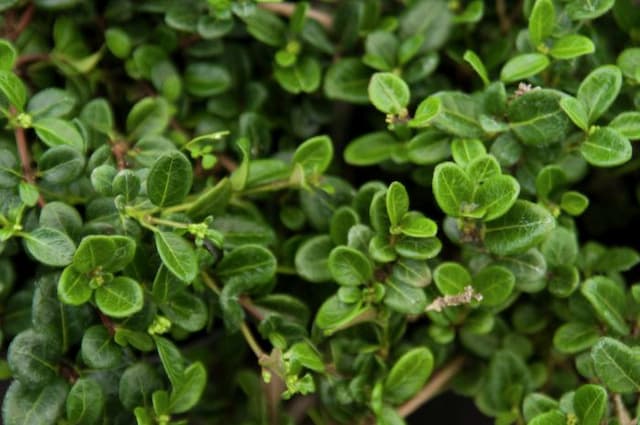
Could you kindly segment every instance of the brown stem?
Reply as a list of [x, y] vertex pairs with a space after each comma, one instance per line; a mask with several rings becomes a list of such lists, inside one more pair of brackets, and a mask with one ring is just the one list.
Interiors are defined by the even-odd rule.
[[[283, 16], [289, 17], [293, 15], [296, 5], [292, 3], [260, 3], [259, 6], [261, 8]], [[317, 9], [309, 8], [307, 12], [307, 16], [321, 24], [326, 30], [331, 30], [333, 25], [333, 19], [331, 15]]]
[[117, 166], [120, 171], [127, 168], [126, 158], [126, 154], [129, 148], [125, 141], [117, 141], [113, 143], [111, 149], [112, 153], [116, 159]]
[[47, 61], [50, 59], [49, 54], [45, 53], [36, 53], [32, 54], [28, 54], [22, 55], [17, 58], [15, 63], [14, 68], [18, 70], [23, 67], [29, 64], [34, 62]]
[[15, 41], [30, 23], [34, 14], [35, 6], [33, 3], [30, 3], [24, 11], [16, 25], [10, 35], [11, 40]]
[[[24, 179], [29, 183], [35, 185], [35, 174], [31, 166], [31, 156], [27, 142], [24, 128], [20, 127], [16, 127], [14, 131], [17, 147], [22, 166]], [[42, 194], [39, 194], [38, 205], [42, 208], [46, 203], [42, 195]]]
[[238, 168], [238, 164], [230, 157], [227, 155], [223, 153], [217, 153], [216, 155], [218, 163], [226, 170], [230, 173], [234, 171]]
[[286, 412], [294, 424], [300, 424], [304, 419], [308, 410], [312, 408], [318, 401], [317, 396], [313, 395], [306, 396], [302, 396], [298, 397], [291, 402], [289, 407]]
[[464, 357], [457, 357], [438, 371], [433, 376], [423, 389], [412, 398], [400, 406], [397, 411], [401, 417], [406, 417], [410, 415], [426, 402], [439, 393], [460, 370], [464, 362]]
[[507, 13], [507, 9], [505, 0], [496, 0], [496, 12], [498, 16], [501, 32], [504, 34], [508, 33], [511, 26], [510, 18]]
[[242, 295], [239, 299], [240, 305], [252, 316], [259, 321], [264, 320], [264, 315], [260, 309], [253, 303], [250, 297], [246, 295]]
[[101, 321], [103, 325], [107, 330], [110, 336], [113, 337], [115, 334], [115, 325], [109, 317], [105, 315], [100, 311], [98, 311], [98, 314]]
[[623, 402], [620, 394], [614, 394], [613, 397], [615, 405], [615, 408], [620, 425], [632, 425], [632, 419], [628, 411]]

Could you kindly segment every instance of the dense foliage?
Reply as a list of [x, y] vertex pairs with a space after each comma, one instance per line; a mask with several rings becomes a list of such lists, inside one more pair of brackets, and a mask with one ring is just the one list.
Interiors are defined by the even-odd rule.
[[640, 284], [629, 282], [640, 255], [613, 233], [630, 225], [639, 205], [635, 190], [640, 162], [631, 143], [640, 139], [640, 47], [640, 6], [636, 0], [528, 0], [522, 1], [360, 0], [266, 3], [247, 0], [0, 0], [0, 345], [0, 377], [10, 380], [1, 411], [5, 425], [90, 424], [398, 424], [435, 394], [449, 388], [468, 397], [498, 424], [637, 424], [640, 379]]

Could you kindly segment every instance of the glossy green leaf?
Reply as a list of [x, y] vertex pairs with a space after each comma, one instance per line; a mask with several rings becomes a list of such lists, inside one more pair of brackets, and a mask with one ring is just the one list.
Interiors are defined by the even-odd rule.
[[580, 352], [588, 349], [598, 341], [600, 335], [596, 326], [591, 324], [587, 324], [579, 322], [568, 322], [558, 328], [555, 333], [553, 339], [553, 344], [556, 349], [563, 353], [572, 354]]
[[447, 214], [451, 216], [460, 216], [463, 211], [470, 209], [471, 205], [472, 187], [472, 182], [461, 167], [456, 164], [450, 163], [443, 163], [436, 166], [433, 178], [433, 190], [435, 198], [440, 208]]
[[616, 130], [620, 134], [624, 137], [631, 140], [636, 140], [640, 139], [640, 112], [633, 112], [631, 111], [622, 113], [614, 118], [609, 124], [609, 128]]
[[357, 165], [362, 166], [378, 164], [391, 158], [391, 154], [399, 144], [395, 140], [391, 133], [384, 131], [366, 134], [355, 139], [348, 144], [344, 152], [344, 158], [346, 162], [352, 165]]
[[587, 131], [589, 122], [588, 118], [588, 114], [584, 104], [575, 98], [573, 97], [567, 96], [560, 99], [560, 105], [563, 110], [575, 125], [581, 129]]
[[584, 55], [593, 53], [595, 50], [595, 46], [589, 38], [578, 34], [568, 34], [555, 41], [549, 53], [556, 59], [565, 59], [563, 60], [572, 59]]
[[577, 99], [584, 104], [588, 114], [589, 123], [595, 122], [611, 105], [614, 102], [620, 91], [622, 83], [622, 75], [620, 69], [613, 65], [603, 65], [593, 71], [583, 80], [578, 89], [577, 95]]
[[332, 334], [340, 330], [363, 321], [367, 321], [367, 315], [371, 310], [364, 308], [359, 303], [350, 304], [346, 304], [340, 301], [337, 296], [330, 296], [320, 307], [315, 318], [316, 325], [327, 335]]
[[464, 53], [463, 58], [473, 69], [487, 87], [490, 83], [490, 82], [486, 68], [479, 56], [472, 50], [468, 50]]
[[231, 76], [225, 68], [217, 65], [202, 62], [190, 63], [185, 70], [184, 79], [184, 83], [186, 91], [196, 97], [208, 97], [217, 95], [226, 91], [231, 85]]
[[124, 317], [129, 316], [141, 310], [144, 303], [144, 295], [141, 287], [139, 283], [132, 279], [127, 277], [117, 277], [95, 290], [95, 300], [98, 307], [103, 313], [113, 317]]
[[263, 285], [271, 281], [275, 274], [277, 264], [275, 256], [267, 249], [258, 245], [244, 245], [228, 253], [218, 265], [216, 271], [216, 275], [227, 285], [239, 284], [248, 288]]
[[547, 146], [563, 141], [569, 126], [567, 117], [560, 105], [561, 96], [555, 91], [547, 89], [535, 89], [527, 92], [517, 97], [508, 105], [507, 113], [513, 131], [520, 141], [527, 145], [538, 146]]
[[100, 267], [101, 271], [108, 272], [116, 272], [125, 268], [134, 259], [136, 244], [132, 238], [125, 236], [115, 236], [91, 235], [82, 239], [73, 257], [73, 268], [80, 273], [88, 273]]
[[145, 97], [133, 106], [126, 119], [126, 128], [130, 138], [136, 140], [146, 136], [160, 134], [165, 130], [169, 123], [170, 117], [169, 104], [162, 98], [157, 98]]
[[67, 304], [74, 305], [80, 305], [89, 301], [93, 292], [93, 290], [90, 285], [90, 277], [83, 273], [78, 272], [72, 265], [64, 269], [60, 277], [58, 284], [58, 296], [61, 301]]
[[386, 306], [392, 310], [402, 314], [417, 315], [423, 313], [427, 305], [427, 299], [424, 290], [402, 280], [392, 277], [385, 282], [386, 288], [383, 301]]
[[131, 410], [138, 406], [151, 405], [151, 396], [154, 391], [163, 388], [164, 385], [159, 374], [156, 369], [148, 363], [138, 362], [127, 367], [120, 377], [118, 388], [118, 396], [122, 404], [126, 409]]
[[306, 176], [317, 175], [324, 173], [330, 164], [333, 156], [333, 146], [331, 140], [328, 136], [317, 136], [303, 142], [296, 150], [293, 157], [293, 164], [301, 164]]
[[626, 308], [626, 297], [623, 291], [615, 282], [608, 278], [601, 276], [596, 276], [585, 281], [582, 285], [581, 291], [585, 298], [590, 302], [599, 318], [609, 326], [612, 330], [621, 335], [627, 335], [631, 330], [625, 320]]
[[435, 236], [437, 232], [437, 224], [432, 220], [424, 216], [420, 213], [414, 211], [405, 214], [399, 224], [400, 232], [404, 235], [417, 238], [427, 238]]
[[529, 37], [533, 46], [537, 46], [553, 33], [556, 19], [555, 7], [551, 0], [536, 0], [529, 16], [529, 21], [528, 25]]
[[192, 183], [193, 175], [191, 163], [183, 154], [174, 151], [165, 154], [156, 161], [151, 169], [147, 178], [147, 191], [149, 198], [155, 205], [163, 207], [179, 204], [190, 191]]
[[604, 416], [607, 408], [607, 400], [608, 396], [605, 389], [598, 385], [590, 384], [586, 384], [577, 389], [574, 396], [573, 403], [576, 415], [582, 425], [599, 425]]
[[584, 195], [578, 192], [572, 191], [568, 191], [562, 194], [560, 207], [569, 214], [575, 216], [582, 214], [586, 210], [589, 205], [589, 199]]
[[434, 270], [433, 277], [436, 285], [442, 294], [447, 295], [457, 295], [463, 292], [465, 287], [471, 285], [472, 279], [468, 271], [460, 264], [452, 262], [446, 262], [441, 264]]
[[105, 402], [103, 391], [99, 384], [94, 380], [90, 378], [79, 378], [73, 385], [70, 390], [66, 400], [66, 415], [71, 424], [85, 424], [90, 425], [97, 424], [102, 415]]
[[544, 55], [539, 53], [528, 53], [519, 55], [512, 58], [503, 66], [500, 75], [501, 80], [506, 83], [510, 83], [529, 78], [541, 72], [549, 66], [550, 62], [548, 58]]
[[545, 237], [555, 226], [555, 221], [553, 217], [545, 208], [527, 201], [518, 200], [506, 214], [486, 224], [484, 238], [485, 246], [492, 252], [498, 255], [509, 255], [523, 252], [542, 241]]
[[0, 69], [0, 106], [8, 110], [10, 106], [14, 106], [18, 111], [22, 111], [26, 102], [26, 89], [24, 83], [11, 71]]
[[491, 177], [484, 181], [475, 194], [474, 200], [481, 211], [484, 211], [484, 221], [487, 222], [494, 220], [502, 216], [510, 210], [516, 201], [520, 192], [520, 186], [517, 180], [511, 176], [507, 175], [499, 175]]
[[322, 70], [319, 62], [314, 57], [303, 57], [297, 61], [292, 66], [286, 67], [277, 66], [274, 74], [276, 79], [284, 89], [293, 94], [298, 94], [302, 92], [307, 93], [311, 93], [317, 90], [320, 85], [322, 77]]
[[596, 18], [602, 15], [612, 8], [616, 0], [573, 0], [567, 5], [566, 10], [569, 16], [573, 20], [588, 20]]
[[434, 358], [430, 350], [426, 348], [416, 348], [407, 352], [395, 362], [384, 382], [384, 398], [395, 404], [399, 404], [413, 396], [423, 386], [433, 370]]
[[324, 91], [328, 98], [363, 104], [369, 102], [368, 92], [368, 88], [371, 72], [361, 61], [359, 58], [346, 58], [335, 63], [329, 67], [325, 78]]
[[392, 226], [397, 226], [409, 210], [409, 197], [406, 189], [402, 183], [396, 181], [391, 184], [388, 189], [386, 195], [386, 208], [389, 219]]
[[410, 94], [408, 85], [399, 77], [391, 73], [376, 73], [371, 78], [368, 88], [369, 99], [379, 111], [389, 114], [401, 114], [405, 111], [410, 99]]
[[17, 55], [15, 48], [9, 40], [4, 40], [4, 39], [0, 41], [0, 70], [5, 71], [11, 71], [14, 65]]
[[163, 263], [176, 277], [185, 282], [190, 282], [194, 280], [198, 273], [199, 269], [196, 255], [192, 246], [189, 242], [182, 237], [172, 232], [159, 231], [154, 233], [154, 238], [157, 250]]
[[321, 235], [309, 239], [302, 244], [296, 253], [295, 260], [295, 265], [297, 273], [306, 280], [313, 282], [323, 282], [331, 279], [331, 274], [328, 268], [328, 261], [329, 255], [333, 247], [333, 244], [329, 236]]
[[591, 353], [597, 375], [609, 390], [622, 393], [637, 392], [640, 388], [640, 365], [638, 353], [618, 340], [608, 337], [602, 337], [593, 347]]
[[496, 265], [492, 265], [483, 269], [473, 277], [473, 286], [476, 291], [482, 295], [482, 304], [491, 307], [500, 305], [510, 296], [514, 288], [516, 280], [514, 274], [505, 267]]
[[33, 125], [34, 128], [40, 140], [50, 147], [59, 146], [68, 146], [79, 151], [85, 151], [85, 142], [82, 136], [74, 126], [70, 122], [57, 118], [48, 117], [37, 120]]
[[185, 330], [191, 332], [195, 332], [200, 330], [205, 327], [208, 317], [208, 313], [206, 304], [201, 298], [186, 291], [182, 291], [172, 296], [159, 306], [161, 310], [172, 323], [179, 326]]
[[200, 362], [196, 362], [185, 368], [178, 385], [174, 385], [170, 395], [169, 404], [169, 408], [172, 413], [184, 413], [197, 404], [205, 388], [207, 378], [205, 366]]
[[33, 257], [44, 264], [55, 267], [60, 267], [65, 266], [71, 263], [76, 248], [74, 242], [64, 233], [59, 230], [45, 227], [40, 227], [30, 232], [23, 235], [26, 249]]
[[630, 160], [632, 155], [632, 147], [629, 140], [613, 129], [608, 127], [600, 127], [592, 131], [580, 147], [581, 153], [588, 162], [599, 167], [610, 167], [620, 165]]
[[451, 152], [455, 162], [463, 167], [465, 167], [474, 160], [485, 155], [486, 155], [486, 149], [483, 143], [477, 139], [455, 139], [451, 144]]
[[355, 249], [344, 246], [340, 246], [333, 249], [328, 259], [328, 268], [333, 278], [338, 284], [348, 286], [354, 286], [361, 285], [369, 281], [373, 275], [373, 269], [370, 261], [363, 253]]

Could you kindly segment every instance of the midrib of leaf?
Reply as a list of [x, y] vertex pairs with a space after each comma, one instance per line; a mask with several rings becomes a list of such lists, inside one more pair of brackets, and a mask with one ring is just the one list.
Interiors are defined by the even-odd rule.
[[416, 300], [411, 297], [407, 296], [404, 292], [400, 290], [396, 284], [390, 279], [387, 280], [387, 285], [394, 289], [396, 292], [400, 294], [402, 298], [406, 300], [408, 304], [415, 305], [417, 304]]
[[601, 397], [602, 392], [598, 392], [598, 393], [597, 397], [594, 397], [591, 402], [588, 406], [585, 411], [585, 415], [584, 416], [585, 418], [589, 418], [591, 415], [591, 410], [596, 403]]
[[552, 112], [546, 113], [542, 115], [538, 115], [526, 121], [520, 121], [513, 123], [509, 123], [509, 124], [512, 129], [518, 127], [528, 125], [533, 125], [538, 121], [548, 118], [552, 117], [557, 114], [561, 112], [559, 111], [556, 111]]
[[170, 160], [168, 169], [165, 174], [166, 174], [166, 178], [164, 183], [164, 187], [162, 192], [161, 203], [164, 204], [168, 195], [169, 188], [170, 184], [169, 185], [171, 173], [175, 159], [171, 158]]
[[253, 269], [257, 269], [261, 267], [267, 266], [272, 263], [270, 262], [272, 261], [266, 260], [264, 262], [258, 263], [247, 264], [247, 265], [229, 270], [220, 272], [219, 271], [218, 276], [223, 276], [239, 274], [244, 271]]
[[637, 384], [630, 375], [626, 373], [625, 369], [620, 366], [614, 358], [610, 355], [608, 351], [603, 348], [602, 351], [605, 357], [609, 360], [609, 364], [613, 365], [625, 378], [629, 382], [637, 389], [640, 389], [640, 385]]
[[49, 363], [42, 359], [34, 355], [30, 352], [20, 350], [16, 350], [18, 354], [20, 354], [30, 358], [43, 365], [54, 372], [56, 372], [57, 371], [55, 367]]
[[129, 307], [135, 305], [126, 298], [122, 296], [118, 293], [109, 288], [109, 286], [108, 285], [103, 287], [103, 289], [111, 295], [112, 295], [119, 300], [123, 300], [125, 305], [129, 305]]
[[626, 326], [624, 319], [619, 313], [609, 302], [605, 297], [600, 296], [598, 292], [597, 291], [592, 295], [605, 305], [616, 319], [616, 320], [621, 322]]
[[388, 89], [388, 88], [385, 83], [381, 83], [380, 86], [381, 89], [387, 97], [390, 102], [397, 110], [401, 110], [402, 106], [397, 102], [395, 100], [393, 91]]
[[170, 246], [168, 242], [166, 241], [165, 236], [163, 232], [158, 232], [159, 237], [162, 241], [162, 243], [165, 247], [165, 254], [170, 256], [173, 263], [175, 263], [174, 267], [180, 271], [182, 276], [186, 276], [186, 269], [183, 267], [181, 262], [178, 257]]
[[526, 230], [528, 228], [536, 227], [541, 224], [551, 223], [551, 220], [547, 219], [542, 219], [537, 221], [532, 221], [522, 224], [507, 225], [498, 227], [490, 228], [485, 230], [485, 234], [497, 231], [516, 229]]

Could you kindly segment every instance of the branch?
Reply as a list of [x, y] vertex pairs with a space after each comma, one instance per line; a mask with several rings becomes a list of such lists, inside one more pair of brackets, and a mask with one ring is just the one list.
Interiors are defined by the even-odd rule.
[[[35, 186], [35, 174], [31, 166], [31, 156], [27, 142], [24, 128], [17, 126], [14, 131], [17, 147], [22, 167], [24, 180]], [[39, 193], [38, 204], [42, 208], [46, 203], [41, 193]]]
[[457, 357], [434, 374], [431, 380], [427, 383], [425, 387], [412, 398], [400, 406], [397, 411], [401, 417], [406, 417], [410, 415], [426, 402], [439, 393], [460, 370], [464, 362], [464, 357]]
[[[292, 3], [260, 3], [259, 6], [261, 8], [283, 16], [289, 17], [293, 15], [296, 5]], [[331, 30], [333, 25], [333, 17], [325, 12], [313, 8], [309, 8], [307, 12], [307, 16], [321, 24], [326, 30]]]

